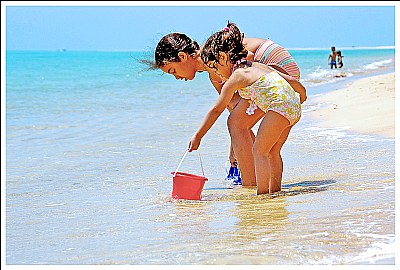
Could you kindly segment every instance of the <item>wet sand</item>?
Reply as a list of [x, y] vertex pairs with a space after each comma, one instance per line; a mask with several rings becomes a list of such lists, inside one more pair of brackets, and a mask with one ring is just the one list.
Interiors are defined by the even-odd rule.
[[352, 82], [343, 89], [336, 90], [317, 97], [315, 101], [325, 105], [311, 113], [311, 117], [315, 118], [320, 121], [322, 126], [327, 127], [346, 127], [352, 132], [367, 134], [374, 134], [381, 135], [388, 138], [394, 138], [395, 134], [395, 76], [393, 73], [382, 75], [360, 79]]

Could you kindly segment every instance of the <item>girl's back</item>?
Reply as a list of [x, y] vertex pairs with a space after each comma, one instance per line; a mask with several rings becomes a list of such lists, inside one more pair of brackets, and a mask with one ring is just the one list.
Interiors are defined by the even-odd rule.
[[253, 38], [244, 38], [243, 41], [243, 43], [248, 51], [249, 51], [248, 60], [254, 61], [254, 55], [257, 50], [266, 40], [267, 39]]
[[259, 62], [264, 64], [271, 65], [276, 69], [295, 78], [295, 79], [300, 80], [300, 70], [296, 62], [287, 50], [278, 44], [273, 41], [269, 39], [251, 38], [244, 38], [243, 43], [249, 52], [247, 58], [249, 60]]

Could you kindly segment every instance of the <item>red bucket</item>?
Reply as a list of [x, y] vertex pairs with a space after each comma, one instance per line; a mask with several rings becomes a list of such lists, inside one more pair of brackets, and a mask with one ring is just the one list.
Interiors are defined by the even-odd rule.
[[173, 184], [172, 197], [175, 199], [198, 200], [202, 199], [201, 198], [201, 194], [205, 183], [208, 179], [206, 177], [182, 172], [170, 172], [174, 175], [173, 178]]
[[185, 157], [188, 153], [188, 150], [187, 150], [181, 160], [177, 168], [176, 168], [175, 172], [170, 172], [173, 176], [173, 185], [172, 196], [174, 199], [201, 200], [201, 194], [205, 183], [208, 179], [204, 175], [204, 171], [200, 154], [199, 152], [200, 163], [202, 170], [203, 176], [200, 176], [192, 174], [181, 172], [178, 171]]

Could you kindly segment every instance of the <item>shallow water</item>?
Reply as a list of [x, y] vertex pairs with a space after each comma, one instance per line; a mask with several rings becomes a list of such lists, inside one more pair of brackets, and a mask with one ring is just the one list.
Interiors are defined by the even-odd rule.
[[[256, 196], [253, 188], [226, 189], [224, 179], [229, 144], [225, 112], [203, 140], [200, 149], [205, 175], [209, 180], [205, 183], [201, 202], [171, 199], [172, 172], [181, 160], [192, 134], [217, 96], [203, 74], [191, 82], [178, 82], [166, 76], [132, 71], [131, 59], [120, 54], [103, 55], [94, 53], [69, 59], [47, 58], [36, 54], [35, 65], [9, 66], [7, 82], [6, 223], [6, 264], [163, 264], [378, 264], [383, 260], [394, 265], [395, 213], [395, 140], [376, 136], [350, 133], [345, 127], [322, 128], [310, 118], [308, 112], [318, 107], [309, 95], [302, 119], [293, 129], [282, 151], [284, 162], [283, 191], [277, 194]], [[200, 174], [201, 170], [197, 153], [189, 153], [180, 170]], [[68, 62], [69, 69], [63, 70], [55, 67]], [[96, 70], [97, 56], [104, 65]], [[48, 64], [40, 71], [40, 60]], [[80, 70], [92, 70], [84, 76]]]
[[[145, 176], [140, 167], [152, 167], [152, 160], [137, 163], [132, 157], [133, 166], [128, 163], [115, 165], [108, 164], [92, 167], [90, 155], [81, 166], [70, 167], [43, 162], [39, 169], [34, 167], [22, 178], [16, 179], [9, 175], [7, 201], [7, 262], [21, 264], [350, 264], [367, 260], [369, 264], [383, 258], [394, 258], [395, 219], [394, 194], [394, 141], [375, 137], [343, 134], [339, 139], [333, 131], [304, 126], [300, 124], [293, 132], [284, 151], [285, 167], [283, 191], [279, 194], [256, 196], [253, 188], [225, 189], [223, 178], [216, 179], [214, 173], [206, 172], [210, 179], [205, 184], [201, 201], [172, 200], [170, 194], [172, 186], [171, 175], [161, 171], [157, 177]], [[202, 153], [206, 169], [220, 159], [212, 157], [211, 149]], [[187, 163], [198, 163], [197, 157], [189, 157]], [[65, 159], [76, 159], [71, 152]], [[104, 150], [103, 155], [114, 155]]]

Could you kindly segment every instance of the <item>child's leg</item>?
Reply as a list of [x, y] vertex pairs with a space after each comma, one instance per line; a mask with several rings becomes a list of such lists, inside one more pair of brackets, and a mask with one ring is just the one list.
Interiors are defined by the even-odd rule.
[[269, 192], [269, 188], [271, 177], [271, 163], [269, 157], [270, 151], [280, 138], [283, 131], [289, 127], [289, 121], [283, 116], [273, 111], [268, 111], [261, 122], [257, 134], [256, 139], [254, 143], [253, 149], [253, 153], [255, 162], [255, 167], [257, 182], [257, 194], [265, 194]]
[[[229, 158], [230, 162], [232, 165], [233, 167], [233, 162], [237, 162], [234, 152], [233, 147], [232, 140], [231, 142], [230, 152], [230, 156]], [[251, 137], [253, 144], [255, 140], [255, 135], [252, 129], [250, 127], [249, 132], [249, 133]], [[257, 123], [259, 119], [255, 122], [255, 123], [251, 125], [252, 127]]]
[[253, 144], [252, 133], [251, 129], [264, 114], [264, 112], [260, 109], [256, 109], [253, 115], [246, 114], [246, 110], [249, 105], [248, 101], [242, 98], [233, 110], [228, 117], [228, 126], [231, 137], [231, 140], [235, 156], [239, 164], [242, 181], [242, 186], [256, 186], [256, 179], [254, 165], [254, 160], [252, 152]]
[[283, 145], [285, 143], [287, 139], [292, 126], [288, 126], [282, 133], [278, 140], [272, 148], [270, 152], [269, 159], [270, 157], [271, 174], [271, 178], [269, 186], [269, 193], [273, 193], [281, 190], [281, 186], [283, 170], [283, 161], [280, 153]]

